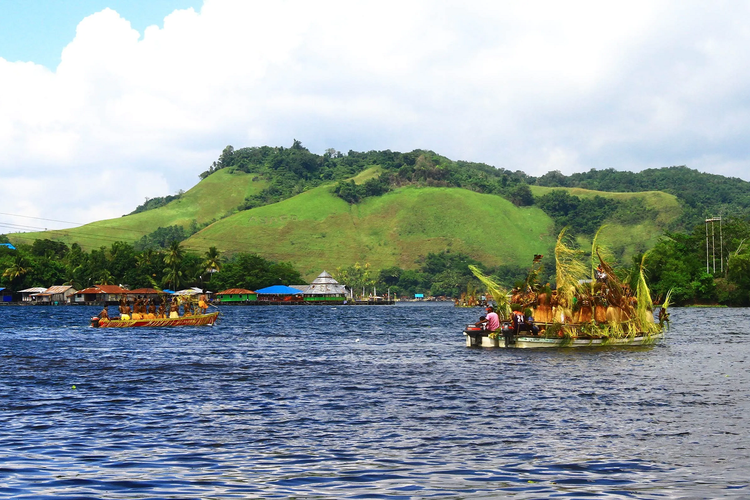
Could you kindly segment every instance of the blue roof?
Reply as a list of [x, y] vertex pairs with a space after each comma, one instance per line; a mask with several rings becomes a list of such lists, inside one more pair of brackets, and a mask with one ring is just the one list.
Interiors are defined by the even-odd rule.
[[5, 246], [12, 250], [16, 250], [16, 249], [12, 244], [8, 243], [0, 243], [0, 246]]
[[170, 294], [174, 294], [175, 292], [175, 291], [167, 289], [163, 289], [162, 292], [165, 293]]
[[303, 291], [291, 287], [280, 285], [276, 285], [270, 287], [264, 288], [255, 292], [258, 294], [267, 294], [286, 295], [290, 295], [303, 294]]

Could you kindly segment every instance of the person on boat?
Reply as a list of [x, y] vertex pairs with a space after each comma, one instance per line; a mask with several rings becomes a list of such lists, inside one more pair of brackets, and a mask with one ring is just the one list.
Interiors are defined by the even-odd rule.
[[487, 322], [486, 329], [490, 331], [494, 331], [500, 328], [500, 322], [499, 317], [492, 306], [486, 308], [487, 315], [486, 313], [486, 318]]
[[475, 323], [475, 326], [479, 327], [483, 330], [486, 330], [487, 324], [487, 320], [486, 316], [483, 315], [482, 317], [481, 315], [479, 321]]
[[169, 318], [179, 318], [179, 305], [177, 301], [177, 299], [173, 299], [170, 305], [170, 309]]
[[147, 308], [146, 319], [156, 319], [156, 305], [152, 302], [154, 301], [149, 301]]
[[523, 313], [516, 308], [513, 309], [511, 316], [512, 326], [514, 333], [518, 334], [521, 331], [525, 331], [525, 319]]
[[665, 310], [662, 306], [659, 311], [658, 316], [659, 326], [663, 327], [665, 323], [669, 324], [669, 314], [666, 309]]
[[198, 306], [200, 309], [200, 313], [202, 314], [206, 314], [208, 309], [208, 300], [207, 295], [204, 293], [200, 295], [199, 300]]
[[531, 308], [526, 308], [523, 315], [524, 325], [523, 329], [535, 335], [539, 333], [539, 327], [535, 325], [534, 317], [533, 317]]
[[98, 316], [101, 322], [102, 321], [107, 321], [111, 318], [109, 318], [107, 305], [105, 304], [103, 307], [102, 311], [100, 312]]
[[159, 305], [158, 309], [157, 318], [161, 319], [166, 317], [165, 310], [165, 302], [166, 301], [162, 300]]
[[123, 320], [130, 320], [131, 318], [131, 309], [129, 305], [124, 297], [121, 301], [120, 306], [120, 319]]
[[603, 268], [601, 264], [599, 264], [596, 269], [595, 272], [595, 277], [597, 281], [602, 282], [606, 282], [607, 278], [607, 275]]
[[136, 297], [134, 301], [133, 307], [133, 311], [130, 319], [137, 320], [143, 319], [143, 316], [141, 306], [141, 301], [140, 297]]

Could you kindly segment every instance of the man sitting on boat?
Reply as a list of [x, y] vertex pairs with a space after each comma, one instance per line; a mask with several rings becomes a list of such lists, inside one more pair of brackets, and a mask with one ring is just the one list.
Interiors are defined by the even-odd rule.
[[487, 320], [486, 316], [483, 315], [482, 317], [481, 315], [479, 321], [475, 323], [475, 326], [479, 327], [483, 330], [486, 330], [487, 324]]
[[102, 311], [99, 313], [98, 317], [100, 321], [107, 321], [111, 318], [109, 318], [107, 305], [105, 304], [103, 307]]
[[486, 308], [487, 313], [486, 318], [487, 322], [486, 329], [490, 331], [494, 331], [500, 328], [500, 324], [499, 317], [492, 306]]

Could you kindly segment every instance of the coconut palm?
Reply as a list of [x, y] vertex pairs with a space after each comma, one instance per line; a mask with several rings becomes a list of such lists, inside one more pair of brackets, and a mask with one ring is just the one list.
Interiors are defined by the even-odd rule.
[[220, 271], [221, 267], [221, 260], [220, 253], [215, 246], [211, 246], [208, 250], [204, 255], [204, 259], [202, 264], [205, 270], [212, 276], [214, 272]]
[[8, 278], [11, 284], [20, 279], [24, 277], [30, 270], [29, 264], [27, 260], [23, 255], [19, 253], [15, 257], [13, 262], [11, 266], [5, 269], [3, 273], [3, 277]]
[[164, 281], [174, 288], [179, 287], [182, 276], [182, 272], [180, 268], [185, 255], [184, 250], [178, 240], [173, 240], [170, 244], [164, 255], [164, 262], [167, 266], [164, 270]]

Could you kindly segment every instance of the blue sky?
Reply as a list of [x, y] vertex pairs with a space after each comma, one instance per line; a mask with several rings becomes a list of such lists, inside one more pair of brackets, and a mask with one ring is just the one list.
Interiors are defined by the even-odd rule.
[[162, 25], [165, 16], [177, 9], [193, 8], [199, 11], [202, 0], [151, 0], [147, 1], [125, 0], [0, 0], [0, 56], [10, 61], [32, 61], [52, 69], [56, 68], [60, 61], [62, 49], [73, 40], [78, 23], [84, 18], [108, 7], [114, 9], [130, 21], [133, 28], [141, 32], [149, 25]]
[[[118, 217], [150, 198], [190, 189], [226, 146], [290, 146], [295, 138], [313, 152], [429, 149], [455, 160], [474, 161], [538, 176], [555, 169], [567, 174], [595, 169], [639, 170], [684, 165], [702, 171], [750, 180], [750, 38], [748, 1], [632, 0], [625, 2], [531, 0], [498, 2], [491, 0], [278, 0], [32, 1], [0, 0], [0, 171], [0, 232], [34, 221], [6, 214], [81, 222]], [[48, 221], [50, 229], [66, 226]]]

